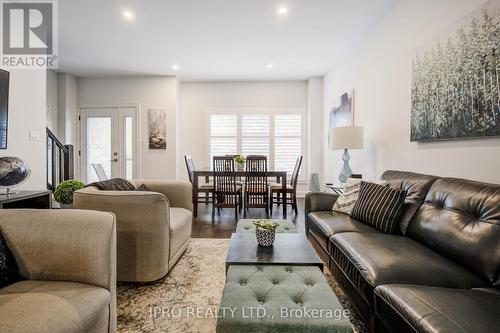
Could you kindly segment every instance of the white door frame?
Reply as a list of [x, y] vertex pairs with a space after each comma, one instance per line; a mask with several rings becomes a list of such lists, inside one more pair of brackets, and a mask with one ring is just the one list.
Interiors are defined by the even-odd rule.
[[[84, 174], [86, 167], [83, 156], [84, 142], [82, 127], [82, 109], [116, 109], [119, 113], [121, 109], [128, 109], [132, 108], [135, 109], [134, 113], [135, 122], [133, 129], [133, 135], [135, 136], [135, 140], [133, 140], [133, 178], [140, 178], [142, 173], [140, 161], [141, 161], [141, 120], [140, 103], [122, 103], [118, 104], [81, 104], [78, 109], [78, 114], [79, 124], [78, 128], [79, 148], [79, 156], [78, 154], [80, 169], [80, 177], [82, 180], [86, 180], [86, 174]], [[120, 148], [120, 156], [123, 156], [123, 161], [125, 161], [124, 149], [118, 145]], [[119, 133], [119, 138], [123, 138], [123, 133]], [[121, 121], [123, 117], [119, 117], [119, 121]], [[119, 129], [124, 127], [118, 126]]]

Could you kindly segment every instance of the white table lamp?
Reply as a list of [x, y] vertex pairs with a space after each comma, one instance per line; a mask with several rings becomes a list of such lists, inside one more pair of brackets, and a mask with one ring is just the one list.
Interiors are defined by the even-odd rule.
[[329, 145], [330, 149], [334, 150], [343, 149], [344, 151], [342, 159], [343, 161], [343, 167], [340, 174], [338, 179], [341, 183], [345, 183], [347, 179], [352, 175], [352, 171], [349, 165], [349, 161], [350, 157], [348, 153], [348, 149], [359, 149], [363, 148], [363, 128], [359, 126], [347, 126], [343, 127], [330, 128], [330, 136]]

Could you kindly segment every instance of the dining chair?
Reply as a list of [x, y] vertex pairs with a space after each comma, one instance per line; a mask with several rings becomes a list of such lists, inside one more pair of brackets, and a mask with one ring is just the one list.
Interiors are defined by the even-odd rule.
[[229, 156], [215, 156], [213, 159], [214, 185], [214, 190], [212, 198], [212, 223], [214, 223], [215, 215], [215, 211], [216, 207], [220, 211], [221, 208], [234, 208], [235, 212], [235, 219], [238, 220], [238, 210], [242, 208], [242, 193], [241, 186], [237, 185], [236, 180], [235, 165], [234, 158]]
[[99, 181], [101, 181], [108, 180], [109, 178], [106, 173], [101, 163], [91, 163], [91, 165], [93, 169], [96, 174]]
[[210, 204], [212, 201], [212, 197], [214, 189], [214, 185], [210, 183], [198, 184], [196, 190], [194, 187], [194, 177], [195, 165], [192, 156], [186, 155], [185, 160], [186, 165], [189, 179], [193, 187], [193, 196], [192, 200], [193, 204], [193, 214], [195, 218], [197, 216], [198, 208], [198, 203]]
[[303, 157], [302, 156], [298, 156], [295, 164], [290, 183], [286, 185], [286, 193], [284, 198], [282, 198], [282, 184], [276, 183], [270, 185], [270, 190], [271, 194], [270, 199], [270, 210], [272, 215], [273, 204], [290, 204], [294, 210], [296, 215], [298, 214], [297, 203], [297, 186], [298, 178]]
[[246, 161], [246, 171], [244, 195], [244, 217], [246, 217], [249, 208], [265, 208], [267, 218], [269, 218], [269, 189], [267, 181], [267, 157], [254, 155], [255, 156], [247, 156]]

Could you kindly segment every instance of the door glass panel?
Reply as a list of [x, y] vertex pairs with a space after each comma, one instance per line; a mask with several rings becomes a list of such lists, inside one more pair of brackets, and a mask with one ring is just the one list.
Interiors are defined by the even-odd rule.
[[125, 168], [125, 173], [126, 179], [132, 180], [133, 176], [133, 117], [125, 117], [125, 155], [126, 159]]
[[111, 117], [87, 117], [87, 182], [89, 183], [100, 180], [109, 179], [111, 176], [111, 156], [112, 146], [111, 135], [112, 127]]

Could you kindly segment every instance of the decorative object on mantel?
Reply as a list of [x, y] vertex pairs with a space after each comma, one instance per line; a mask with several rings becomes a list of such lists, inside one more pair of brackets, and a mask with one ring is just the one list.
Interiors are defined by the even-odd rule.
[[329, 128], [333, 128], [353, 125], [354, 95], [354, 90], [351, 90], [350, 93], [346, 92], [341, 95], [339, 99], [339, 104], [333, 107], [329, 115]]
[[166, 150], [166, 118], [167, 114], [166, 109], [148, 109], [148, 129], [149, 145], [149, 149], [155, 150], [159, 149]]
[[256, 227], [256, 237], [257, 241], [260, 246], [269, 247], [274, 243], [276, 229], [279, 225], [268, 220], [257, 220], [253, 222]]
[[10, 189], [20, 185], [27, 181], [31, 174], [31, 171], [27, 163], [21, 159], [16, 157], [0, 157], [0, 188], [5, 188], [7, 196], [12, 193]]
[[342, 159], [343, 161], [343, 166], [339, 178], [340, 183], [344, 184], [348, 178], [352, 175], [352, 171], [349, 165], [350, 157], [348, 153], [348, 149], [359, 149], [363, 148], [363, 128], [359, 126], [345, 126], [330, 129], [330, 139], [329, 146], [331, 150], [343, 149], [344, 151]]
[[412, 63], [411, 112], [411, 141], [429, 141], [500, 136], [500, 73], [498, 69], [500, 64], [500, 44], [498, 38], [498, 33], [500, 26], [500, 1], [490, 0], [468, 16], [417, 49]]
[[72, 208], [73, 200], [73, 196], [74, 192], [80, 189], [85, 187], [84, 183], [78, 180], [67, 180], [60, 183], [56, 188], [54, 192], [54, 196], [55, 200], [59, 203], [61, 208]]

